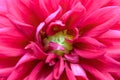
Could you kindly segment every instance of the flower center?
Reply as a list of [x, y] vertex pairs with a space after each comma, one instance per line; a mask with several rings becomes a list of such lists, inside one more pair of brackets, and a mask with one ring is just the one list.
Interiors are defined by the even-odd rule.
[[61, 31], [51, 36], [46, 36], [48, 37], [44, 39], [45, 48], [47, 48], [47, 50], [51, 51], [59, 55], [63, 55], [64, 53], [68, 54], [71, 49], [72, 51], [72, 44], [67, 40], [71, 40], [72, 39], [72, 35], [68, 35], [67, 32], [67, 30], [63, 30], [65, 31]]

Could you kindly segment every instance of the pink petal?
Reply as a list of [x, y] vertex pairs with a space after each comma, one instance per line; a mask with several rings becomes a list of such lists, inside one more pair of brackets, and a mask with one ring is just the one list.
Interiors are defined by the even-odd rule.
[[75, 76], [83, 78], [83, 80], [88, 80], [88, 79], [85, 72], [82, 67], [78, 64], [70, 64], [71, 68], [72, 71]]
[[104, 53], [98, 51], [92, 52], [85, 50], [81, 50], [75, 49], [75, 53], [76, 53], [81, 57], [90, 59], [95, 58], [97, 58], [103, 55]]
[[31, 9], [39, 19], [41, 23], [45, 18], [47, 17], [43, 15], [45, 14], [42, 14], [39, 4], [39, 0], [25, 0], [27, 1], [21, 0], [23, 4], [24, 4], [30, 8], [28, 9]]
[[9, 15], [7, 15], [8, 19], [10, 19], [10, 20], [18, 30], [20, 32], [27, 38], [31, 40], [35, 39], [34, 38], [35, 32], [35, 27], [32, 26], [32, 25], [21, 22], [15, 19], [14, 18], [13, 16]]
[[0, 46], [0, 56], [1, 58], [8, 57], [16, 57], [21, 56], [27, 51], [22, 49], [17, 48], [13, 48], [4, 46]]
[[26, 53], [18, 62], [16, 65], [16, 67], [17, 67], [24, 64], [25, 63], [30, 62], [36, 60], [36, 58], [32, 55], [28, 53]]
[[119, 60], [119, 56], [120, 48], [119, 50], [120, 46], [120, 43], [119, 45], [120, 41], [120, 31], [118, 30], [110, 30], [100, 36], [99, 37], [100, 41], [105, 41], [106, 39], [109, 44], [110, 42], [110, 45], [107, 45], [108, 47], [106, 51], [107, 51], [107, 55], [113, 57], [115, 59]]
[[82, 24], [82, 21], [80, 25], [83, 26], [79, 28], [83, 28], [81, 30], [81, 34], [84, 36], [89, 36], [93, 37], [98, 36], [103, 33], [107, 31], [112, 27], [116, 25], [116, 24], [119, 20], [120, 14], [119, 16], [120, 10], [120, 8], [115, 6], [109, 6], [111, 7], [107, 7], [99, 9], [95, 11], [88, 16], [86, 16]]
[[9, 67], [11, 68], [6, 68], [0, 69], [0, 77], [1, 75], [0, 80], [2, 77], [7, 79], [7, 78], [14, 69], [12, 68], [14, 67]]
[[44, 64], [44, 65], [40, 71], [39, 72], [38, 80], [53, 80], [53, 66], [50, 66], [46, 64]]
[[116, 72], [116, 73], [120, 72], [119, 68], [120, 66], [120, 62], [111, 57], [110, 57], [106, 55], [105, 56], [100, 58], [99, 61], [102, 61], [100, 62], [104, 63], [105, 66], [104, 66], [100, 68], [104, 71], [111, 72]]
[[14, 67], [18, 61], [19, 61], [20, 57], [5, 57], [7, 58], [3, 57], [0, 57], [0, 67], [1, 71], [2, 69]]
[[7, 12], [6, 1], [4, 0], [0, 0], [0, 14], [6, 14]]
[[112, 39], [119, 39], [120, 37], [120, 31], [118, 30], [110, 30], [108, 31], [103, 34], [99, 36], [99, 38], [103, 38]]
[[[37, 17], [35, 16], [31, 10], [32, 9], [29, 9], [26, 5], [21, 2], [21, 0], [17, 0], [15, 1], [11, 0], [7, 0], [6, 3], [7, 3], [7, 7], [10, 7], [8, 9], [9, 15], [13, 16], [12, 15], [14, 16], [14, 19], [16, 19], [21, 22], [26, 22], [24, 23], [35, 25], [39, 23], [39, 21]], [[13, 6], [13, 4], [14, 4], [14, 5]], [[19, 7], [20, 6], [22, 7]]]
[[65, 29], [65, 24], [62, 23], [62, 21], [54, 21], [56, 22], [51, 22], [47, 28], [46, 33], [48, 35], [54, 35], [56, 33]]
[[120, 61], [120, 56], [119, 58], [120, 54], [120, 45], [115, 45], [113, 46], [108, 48], [107, 51], [106, 55], [110, 56], [119, 61]]
[[60, 16], [62, 13], [62, 9], [60, 5], [57, 10], [48, 16], [45, 20], [45, 21], [47, 24], [53, 21], [53, 20], [57, 20]]
[[53, 80], [54, 79], [53, 76], [52, 72], [43, 80]]
[[0, 14], [0, 44], [6, 46], [18, 48], [23, 48], [27, 43], [28, 42], [26, 37], [25, 37], [20, 33], [19, 33], [15, 27], [8, 19], [9, 18], [4, 17], [6, 16], [1, 16]]
[[65, 70], [60, 77], [59, 80], [68, 80]]
[[[16, 29], [4, 28], [0, 28], [0, 44], [5, 46], [18, 48], [22, 48], [28, 43], [26, 38], [15, 30]], [[17, 35], [14, 35], [15, 34]]]
[[102, 71], [100, 71], [90, 66], [86, 65], [82, 65], [84, 68], [86, 70], [91, 74], [98, 80], [114, 80], [114, 79], [109, 73]]
[[70, 53], [72, 54], [66, 54], [64, 55], [65, 59], [71, 63], [78, 63], [79, 61], [79, 56], [76, 54], [72, 52]]
[[75, 53], [76, 53], [80, 56], [86, 58], [90, 58], [88, 59], [92, 58], [96, 58], [101, 56], [104, 55], [106, 47], [105, 46], [105, 45], [96, 40], [96, 39], [88, 37], [82, 37], [78, 39], [77, 39], [74, 44], [75, 50], [74, 48]]
[[44, 59], [48, 56], [47, 55], [36, 43], [32, 42], [26, 46], [25, 49], [29, 49], [32, 50], [31, 53], [33, 55], [35, 55], [33, 56], [39, 59]]
[[[53, 75], [51, 74], [53, 74], [51, 70], [50, 68], [51, 67], [48, 68], [48, 65], [47, 65], [43, 62], [39, 62], [32, 71], [30, 75], [25, 79], [28, 80], [39, 80], [37, 79], [42, 80], [53, 80]], [[49, 69], [50, 69], [50, 70], [47, 70]]]
[[[94, 11], [105, 6], [106, 4], [107, 6], [107, 2], [108, 3], [112, 0], [106, 0], [102, 1], [98, 0], [80, 0], [83, 4], [85, 7], [87, 11], [88, 14], [89, 12], [89, 14]], [[96, 5], [96, 3], [97, 3], [97, 4]]]
[[26, 54], [26, 55], [22, 57], [15, 67], [13, 72], [12, 72], [8, 78], [8, 80], [19, 80], [17, 79], [21, 80], [24, 79], [27, 75], [28, 77], [28, 75], [36, 64], [38, 62], [34, 60], [36, 59], [32, 56], [28, 54]]
[[39, 62], [35, 67], [30, 74], [28, 78], [28, 80], [37, 80], [39, 76], [39, 72], [41, 71], [43, 66], [44, 66], [44, 63], [43, 62]]
[[54, 12], [58, 7], [59, 5], [58, 6], [58, 1], [47, 0], [43, 1], [45, 0], [39, 0], [39, 3], [40, 11], [44, 18], [44, 15], [46, 17], [50, 15], [50, 13]]
[[36, 36], [35, 34], [36, 40], [36, 41], [43, 50], [41, 35], [40, 34], [41, 31], [42, 33], [42, 30], [45, 26], [45, 22], [41, 22], [38, 26], [36, 30]]
[[76, 80], [76, 79], [73, 73], [70, 69], [66, 63], [65, 68], [68, 80]]
[[76, 28], [72, 28], [74, 29], [67, 29], [67, 35], [73, 36], [72, 39], [73, 40], [67, 39], [65, 40], [72, 41], [73, 41], [79, 37], [79, 30]]
[[51, 66], [52, 66], [56, 64], [56, 60], [55, 59], [57, 58], [56, 54], [53, 53], [49, 53], [46, 59], [46, 63], [48, 63], [50, 67]]
[[97, 46], [101, 47], [105, 47], [105, 45], [100, 42], [96, 39], [91, 37], [81, 37], [77, 39], [73, 42], [76, 43], [82, 43], [90, 45], [93, 45], [97, 47]]
[[119, 2], [120, 0], [111, 0], [107, 5], [110, 6], [120, 6], [120, 3]]
[[60, 50], [64, 51], [64, 47], [54, 42], [47, 43], [49, 44], [49, 48], [48, 46], [49, 50]]
[[60, 58], [60, 61], [57, 63], [56, 64], [54, 68], [53, 75], [55, 79], [59, 79], [64, 70], [65, 65], [63, 60], [61, 56]]
[[85, 10], [83, 6], [82, 6], [80, 2], [76, 3], [76, 5], [70, 10], [69, 10], [64, 14], [63, 15], [61, 18], [61, 19], [63, 22], [64, 23], [65, 23], [67, 28], [73, 28], [77, 26], [78, 26], [80, 18], [85, 12]]

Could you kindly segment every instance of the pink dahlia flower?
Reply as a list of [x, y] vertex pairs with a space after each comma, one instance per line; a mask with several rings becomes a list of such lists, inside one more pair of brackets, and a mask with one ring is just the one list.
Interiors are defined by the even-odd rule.
[[0, 0], [0, 80], [120, 80], [120, 0]]

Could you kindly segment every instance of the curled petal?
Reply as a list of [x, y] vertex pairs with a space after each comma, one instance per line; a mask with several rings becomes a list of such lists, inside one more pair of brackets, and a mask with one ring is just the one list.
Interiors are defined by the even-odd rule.
[[55, 58], [57, 58], [56, 54], [52, 53], [48, 54], [48, 55], [46, 59], [46, 63], [49, 63], [49, 66], [52, 66], [56, 64], [56, 62]]
[[67, 29], [66, 33], [67, 35], [65, 36], [69, 39], [65, 39], [71, 42], [78, 38], [79, 36], [79, 30], [77, 28], [73, 28], [71, 29]]
[[64, 47], [56, 43], [52, 42], [50, 42], [49, 45], [49, 50], [63, 50], [61, 51], [65, 50]]
[[42, 46], [41, 43], [42, 43], [41, 38], [40, 31], [41, 33], [44, 26], [45, 28], [45, 22], [41, 22], [38, 26], [36, 30], [36, 40], [38, 44], [39, 42], [40, 46]]
[[74, 28], [78, 26], [80, 18], [82, 15], [83, 14], [85, 13], [85, 7], [84, 9], [83, 4], [82, 6], [80, 2], [79, 2], [75, 5], [78, 7], [75, 7], [72, 9], [68, 11], [64, 14], [63, 15], [61, 18], [61, 19], [63, 22], [64, 23], [65, 23], [67, 28]]
[[48, 28], [47, 26], [46, 34], [48, 35], [52, 35], [56, 33], [65, 29], [65, 25], [60, 21], [54, 21], [56, 22], [51, 22], [51, 24], [49, 24]]
[[71, 63], [78, 63], [79, 61], [79, 56], [76, 54], [71, 52], [71, 54], [66, 54], [64, 55], [65, 59]]
[[33, 56], [39, 59], [44, 59], [48, 56], [46, 54], [36, 43], [32, 42], [30, 42], [32, 43], [28, 45], [24, 48], [27, 49], [33, 50], [30, 52], [32, 55], [35, 55]]
[[59, 79], [64, 70], [65, 65], [63, 60], [61, 56], [60, 58], [60, 61], [55, 65], [53, 73], [55, 79]]
[[54, 20], [57, 20], [60, 16], [62, 12], [62, 9], [60, 5], [58, 9], [59, 10], [57, 10], [53, 13], [48, 16], [45, 20], [46, 25], [47, 24]]

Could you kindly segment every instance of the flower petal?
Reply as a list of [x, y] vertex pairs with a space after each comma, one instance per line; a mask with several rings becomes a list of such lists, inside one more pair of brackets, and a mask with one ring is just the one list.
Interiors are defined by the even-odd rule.
[[66, 73], [68, 80], [76, 80], [76, 79], [73, 73], [68, 66], [66, 62], [65, 67]]
[[56, 33], [65, 29], [65, 25], [61, 22], [63, 21], [54, 21], [56, 22], [51, 22], [47, 28], [46, 33], [48, 35], [52, 35]]
[[60, 16], [62, 12], [62, 9], [60, 5], [57, 10], [48, 16], [45, 20], [46, 24], [47, 24], [54, 20], [57, 20]]
[[44, 64], [42, 68], [39, 72], [38, 80], [53, 80], [54, 76], [53, 78], [53, 66], [50, 66], [46, 64]]
[[[7, 5], [8, 9], [7, 7], [9, 14], [9, 15], [14, 16], [13, 18], [19, 21], [24, 23], [25, 21], [26, 24], [30, 24], [36, 26], [34, 25], [38, 24], [39, 20], [38, 19], [31, 10], [32, 9], [30, 9], [20, 0], [14, 0], [16, 1], [10, 0], [6, 0]], [[13, 6], [13, 4], [14, 4], [14, 5]], [[22, 7], [19, 7], [20, 6]]]
[[8, 78], [8, 77], [13, 70], [13, 67], [8, 68], [0, 69], [0, 79], [2, 80], [3, 77], [4, 79], [3, 80]]
[[98, 37], [101, 38], [113, 39], [116, 38], [114, 39], [119, 39], [120, 37], [120, 31], [118, 30], [110, 30], [108, 31]]
[[76, 28], [74, 27], [78, 26], [80, 18], [85, 12], [85, 7], [84, 9], [83, 4], [82, 6], [80, 2], [76, 3], [76, 5], [70, 10], [69, 10], [64, 14], [63, 15], [61, 18], [61, 19], [63, 22], [64, 23], [65, 23], [67, 28]]
[[[80, 0], [85, 7], [87, 11], [88, 15], [89, 14], [94, 11], [100, 8], [105, 6], [106, 4], [107, 6], [107, 2], [108, 3], [112, 0], [103, 0], [105, 1], [97, 0]], [[96, 5], [96, 3], [97, 3], [97, 4]]]
[[41, 71], [44, 64], [43, 62], [39, 62], [35, 67], [30, 74], [28, 78], [28, 80], [37, 80], [39, 76], [39, 71]]
[[7, 12], [6, 1], [4, 0], [0, 0], [0, 14], [6, 14]]
[[100, 71], [96, 69], [93, 67], [86, 65], [82, 65], [84, 68], [86, 70], [96, 78], [96, 80], [114, 80], [114, 79], [109, 73], [102, 71]]
[[95, 39], [94, 38], [86, 37], [82, 37], [78, 39], [77, 39], [74, 44], [75, 50], [74, 48], [75, 53], [76, 53], [80, 56], [86, 58], [90, 58], [88, 59], [92, 58], [96, 58], [102, 56], [100, 55], [104, 55], [106, 47], [106, 46]]
[[13, 16], [9, 15], [7, 15], [8, 19], [13, 23], [16, 28], [17, 30], [18, 28], [18, 31], [22, 33], [24, 36], [30, 40], [33, 40], [34, 39], [35, 31], [35, 27], [32, 26], [32, 25], [21, 22], [13, 18]]
[[0, 46], [0, 56], [1, 58], [8, 57], [15, 57], [22, 56], [26, 51], [27, 50], [17, 48], [13, 48], [4, 46]]
[[107, 31], [112, 27], [116, 25], [116, 23], [118, 23], [120, 15], [120, 7], [116, 6], [111, 6], [103, 8], [102, 8], [95, 11], [88, 16], [87, 15], [83, 21], [82, 23], [81, 21], [80, 28], [81, 29], [80, 32], [83, 36], [89, 36], [94, 37], [98, 36], [103, 33]]
[[65, 59], [71, 63], [78, 63], [79, 61], [79, 56], [76, 54], [72, 52], [70, 53], [72, 54], [64, 54]]
[[109, 72], [114, 72], [119, 73], [120, 72], [119, 68], [120, 66], [120, 62], [111, 57], [107, 55], [105, 55], [105, 56], [100, 58], [99, 61], [100, 61], [106, 66], [102, 67], [101, 66], [101, 70]]
[[50, 13], [54, 12], [58, 7], [58, 1], [60, 0], [55, 1], [51, 0], [39, 0], [40, 13], [41, 12], [44, 18], [44, 15], [46, 18], [49, 14], [50, 16]]
[[82, 67], [78, 64], [70, 64], [71, 68], [72, 71], [74, 75], [84, 80], [88, 80], [88, 79], [85, 72]]
[[49, 50], [60, 50], [64, 51], [65, 50], [64, 47], [54, 42], [47, 43], [49, 44]]
[[9, 75], [8, 80], [19, 80], [17, 79], [22, 80], [27, 76], [28, 76], [28, 75], [31, 71], [33, 68], [35, 64], [36, 66], [37, 61], [35, 61], [35, 58], [29, 54], [27, 54], [23, 56], [21, 60], [20, 58], [20, 60], [15, 67], [13, 72]]
[[22, 35], [15, 27], [9, 20], [7, 17], [0, 15], [0, 44], [5, 46], [17, 48], [23, 48], [28, 42], [27, 38]]
[[56, 62], [56, 66], [54, 68], [53, 74], [55, 79], [59, 79], [64, 70], [65, 64], [64, 66], [64, 62], [61, 56], [60, 59], [60, 60], [57, 64]]
[[26, 46], [25, 49], [29, 49], [32, 50], [31, 53], [33, 55], [37, 58], [40, 59], [44, 59], [48, 56], [47, 55], [36, 43], [32, 42]]

